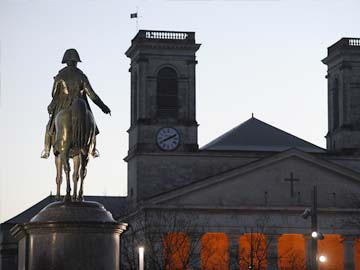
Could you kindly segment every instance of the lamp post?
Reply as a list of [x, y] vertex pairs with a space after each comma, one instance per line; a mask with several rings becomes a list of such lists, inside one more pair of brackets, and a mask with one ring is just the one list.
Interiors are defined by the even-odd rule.
[[323, 240], [324, 236], [318, 231], [317, 216], [317, 188], [316, 184], [313, 188], [312, 197], [312, 205], [311, 209], [307, 208], [305, 210], [302, 215], [303, 218], [306, 219], [309, 217], [311, 218], [311, 244], [310, 265], [310, 269], [312, 270], [316, 270], [318, 269], [318, 265], [317, 250], [318, 245], [317, 241], [319, 240]]
[[[312, 234], [311, 241], [311, 265], [313, 270], [317, 270], [318, 269], [317, 258], [317, 249], [318, 245], [317, 240], [318, 231], [317, 218], [317, 186], [313, 186], [313, 200], [311, 212], [311, 230]], [[313, 233], [316, 232], [316, 237], [314, 237]]]
[[138, 248], [139, 254], [139, 270], [144, 270], [144, 248], [145, 247], [141, 246]]

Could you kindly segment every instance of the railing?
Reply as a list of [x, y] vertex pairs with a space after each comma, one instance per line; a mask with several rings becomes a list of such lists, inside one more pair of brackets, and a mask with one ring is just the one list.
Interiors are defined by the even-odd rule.
[[144, 30], [140, 30], [136, 36], [133, 40], [133, 42], [138, 42], [148, 40], [163, 42], [171, 42], [190, 43], [195, 43], [195, 33], [193, 32], [186, 32], [166, 31], [162, 31]]
[[360, 39], [350, 39], [348, 40], [349, 42], [349, 46], [360, 46]]
[[145, 35], [147, 39], [163, 39], [180, 40], [184, 40], [188, 38], [188, 33], [184, 32], [168, 32], [150, 31], [146, 31]]
[[360, 49], [360, 38], [343, 38], [328, 48], [328, 53], [331, 53], [340, 49]]

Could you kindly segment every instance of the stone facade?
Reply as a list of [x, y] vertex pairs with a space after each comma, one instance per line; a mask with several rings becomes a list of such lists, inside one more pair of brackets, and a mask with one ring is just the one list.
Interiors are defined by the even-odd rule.
[[[197, 255], [203, 259], [189, 263], [190, 269], [208, 269], [203, 258], [204, 238], [217, 234], [223, 235], [227, 246], [226, 265], [217, 269], [247, 269], [251, 264], [243, 265], [238, 256], [246, 246], [243, 240], [250, 232], [263, 235], [266, 240], [266, 263], [258, 269], [310, 269], [309, 260], [312, 256], [310, 235], [311, 222], [300, 217], [303, 211], [313, 204], [312, 191], [315, 185], [318, 189], [318, 230], [326, 236], [324, 242], [319, 241], [319, 251], [335, 258], [330, 258], [326, 269], [355, 269], [355, 259], [360, 253], [356, 240], [360, 233], [358, 224], [353, 225], [360, 213], [357, 205], [360, 188], [360, 158], [356, 153], [360, 147], [357, 126], [360, 105], [355, 88], [360, 77], [358, 43], [351, 45], [349, 39], [343, 39], [329, 49], [329, 55], [324, 61], [329, 67], [328, 77], [329, 85], [329, 118], [328, 149], [322, 149], [279, 130], [253, 118], [244, 123], [252, 128], [240, 127], [236, 130], [227, 133], [200, 149], [180, 147], [170, 151], [162, 150], [156, 142], [156, 133], [163, 125], [180, 129], [185, 142], [197, 145], [196, 124], [185, 129], [177, 118], [157, 118], [156, 113], [150, 114], [148, 121], [136, 121], [133, 116], [129, 134], [128, 177], [129, 189], [128, 204], [129, 214], [123, 218], [127, 223], [136, 224], [140, 221], [148, 233], [161, 236], [170, 233], [171, 215], [181, 216], [183, 224], [191, 224], [190, 228], [171, 228], [187, 234], [189, 243], [201, 242]], [[131, 60], [132, 92], [136, 83], [145, 89], [138, 92], [139, 97], [131, 101], [132, 108], [138, 108], [136, 101], [141, 99], [143, 111], [155, 112], [157, 104], [150, 100], [155, 100], [157, 88], [156, 72], [163, 66], [171, 66], [186, 77], [191, 74], [190, 81], [195, 82], [195, 61], [191, 62], [191, 73], [183, 65], [184, 49], [171, 37], [171, 32], [139, 31], [127, 53]], [[283, 262], [284, 239], [300, 238], [304, 265], [297, 268], [286, 268]], [[181, 105], [185, 93], [195, 94], [195, 84], [184, 84], [179, 87], [178, 99]], [[197, 111], [191, 95], [191, 101], [185, 109], [188, 116]], [[158, 243], [156, 254], [164, 254], [165, 244]], [[137, 238], [138, 243], [147, 244], [146, 233]], [[341, 80], [335, 95], [334, 76]], [[143, 70], [134, 81], [134, 70]], [[191, 58], [194, 60], [197, 48], [191, 50]], [[352, 129], [339, 130], [348, 124], [352, 124]], [[195, 44], [195, 35], [191, 32], [191, 44]], [[168, 218], [154, 218], [167, 212]], [[146, 38], [149, 33], [157, 33], [156, 37]], [[261, 137], [273, 137], [273, 144], [267, 140]], [[262, 127], [267, 131], [263, 134], [258, 134]], [[184, 107], [179, 106], [179, 112], [184, 113]], [[149, 254], [144, 260], [153, 261]], [[196, 123], [196, 118], [191, 118], [192, 123]], [[148, 270], [155, 266], [148, 264]], [[252, 141], [248, 146], [244, 141]], [[347, 96], [347, 101], [340, 95]]]

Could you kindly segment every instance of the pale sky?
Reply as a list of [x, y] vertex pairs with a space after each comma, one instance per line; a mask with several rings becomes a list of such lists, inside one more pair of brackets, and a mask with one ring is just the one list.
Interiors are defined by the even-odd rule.
[[112, 116], [105, 115], [92, 103], [94, 115], [101, 132], [98, 138], [98, 148], [101, 154], [100, 158], [90, 160], [85, 186], [85, 195], [126, 195], [127, 166], [123, 159], [127, 155], [128, 139], [126, 131], [129, 127], [130, 115], [129, 61], [124, 54], [136, 32], [136, 20], [129, 18], [138, 6], [140, 29], [188, 31], [196, 31], [196, 42], [203, 44], [197, 54], [197, 119], [199, 123], [199, 142], [201, 146], [249, 118], [252, 112], [259, 119], [325, 148], [324, 136], [327, 131], [327, 98], [326, 66], [319, 61], [326, 56], [326, 49], [342, 37], [360, 37], [360, 1], [333, 0], [303, 1], [279, 0], [186, 1], [76, 0], [0, 0], [0, 155], [0, 222], [5, 221], [41, 200], [55, 190], [55, 169], [53, 156], [47, 160], [40, 159], [45, 128], [48, 119], [47, 106], [50, 101], [53, 78], [62, 67], [61, 60], [66, 48], [76, 48], [82, 60], [79, 66], [87, 75], [95, 91], [112, 110]]

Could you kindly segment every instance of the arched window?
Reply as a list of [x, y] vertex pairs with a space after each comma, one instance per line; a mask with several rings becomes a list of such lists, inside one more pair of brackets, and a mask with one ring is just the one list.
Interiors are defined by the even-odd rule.
[[240, 270], [246, 270], [252, 268], [252, 269], [263, 270], [267, 270], [267, 257], [266, 259], [267, 251], [267, 240], [265, 235], [260, 233], [244, 233], [240, 238]]
[[333, 107], [333, 130], [336, 130], [339, 126], [339, 84], [338, 79], [335, 79], [334, 81], [334, 85], [332, 93]]
[[227, 236], [223, 233], [206, 233], [201, 239], [201, 260], [202, 270], [229, 270], [229, 253], [228, 246], [229, 248], [228, 240]]
[[190, 242], [188, 237], [186, 233], [180, 232], [172, 232], [174, 233], [169, 233], [165, 235], [163, 245], [163, 250], [164, 268], [167, 270], [182, 270], [189, 269], [189, 260]]
[[131, 124], [134, 124], [136, 121], [138, 117], [138, 83], [137, 72], [138, 71], [134, 70], [131, 75], [132, 75], [131, 82], [131, 101], [132, 105], [131, 110]]
[[304, 235], [298, 234], [283, 234], [278, 240], [278, 263], [279, 269], [287, 269], [306, 270], [305, 246], [305, 239]]
[[332, 234], [328, 234], [324, 235], [324, 240], [318, 241], [318, 256], [322, 256], [321, 255], [326, 257], [326, 262], [321, 265], [321, 269], [328, 270], [336, 269], [337, 270], [344, 270], [344, 249], [342, 241], [342, 237], [340, 235]]
[[177, 74], [172, 68], [166, 67], [160, 70], [158, 74], [157, 81], [157, 113], [158, 117], [165, 118], [177, 118], [178, 114], [178, 95]]

